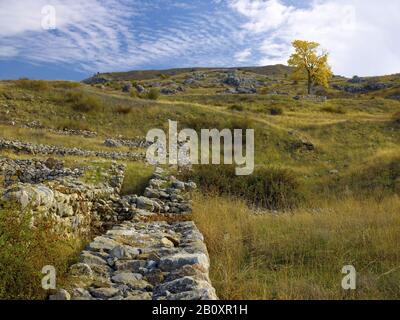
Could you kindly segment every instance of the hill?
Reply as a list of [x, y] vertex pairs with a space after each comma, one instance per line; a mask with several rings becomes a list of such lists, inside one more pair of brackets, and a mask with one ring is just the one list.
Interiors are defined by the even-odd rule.
[[[290, 70], [283, 66], [215, 69], [192, 68], [163, 71], [140, 71], [96, 75], [98, 80], [82, 83], [21, 80], [0, 82], [0, 157], [23, 167], [26, 159], [53, 164], [61, 160], [68, 169], [56, 172], [86, 172], [81, 177], [81, 186], [103, 182], [105, 170], [115, 161], [127, 167], [120, 196], [144, 193], [154, 169], [142, 159], [147, 146], [141, 142], [151, 128], [168, 129], [168, 120], [177, 120], [179, 128], [208, 129], [255, 129], [255, 173], [248, 177], [235, 177], [231, 166], [194, 166], [193, 171], [167, 166], [163, 168], [183, 181], [194, 180], [200, 188], [193, 196], [193, 218], [205, 237], [211, 260], [211, 279], [221, 299], [350, 299], [399, 298], [399, 252], [394, 244], [399, 242], [400, 178], [399, 75], [350, 79], [337, 76], [332, 79], [329, 88], [316, 88], [315, 96], [306, 96], [306, 82], [290, 80]], [[21, 260], [9, 260], [14, 249], [3, 245], [0, 250], [0, 263], [7, 265], [8, 282], [0, 283], [0, 294], [7, 295], [15, 274], [25, 274], [17, 288], [32, 288], [24, 282], [35, 276], [36, 264], [21, 269]], [[359, 290], [354, 294], [341, 290], [341, 267], [353, 264], [359, 272]], [[19, 235], [27, 233], [8, 228], [9, 216], [1, 208], [0, 227], [6, 229], [19, 245], [18, 250], [29, 253]], [[51, 257], [65, 270], [79, 250], [57, 255], [66, 248], [52, 247]], [[10, 176], [4, 166], [0, 188], [21, 178], [21, 167]], [[87, 245], [93, 239], [82, 239]]]
[[83, 80], [84, 83], [91, 83], [98, 82], [98, 79], [106, 79], [110, 81], [141, 80], [148, 80], [160, 78], [162, 76], [172, 77], [174, 76], [191, 73], [192, 72], [206, 72], [206, 73], [218, 71], [223, 71], [238, 70], [250, 72], [261, 75], [280, 76], [291, 72], [291, 68], [283, 65], [277, 65], [275, 66], [253, 67], [225, 68], [203, 68], [199, 67], [195, 68], [181, 68], [161, 70], [141, 70], [125, 72], [105, 73], [99, 73], [90, 78]]

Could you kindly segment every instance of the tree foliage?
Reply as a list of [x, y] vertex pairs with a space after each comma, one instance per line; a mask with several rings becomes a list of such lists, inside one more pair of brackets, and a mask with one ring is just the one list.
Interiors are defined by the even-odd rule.
[[305, 77], [308, 82], [308, 94], [311, 94], [312, 87], [316, 85], [320, 85], [324, 87], [329, 87], [328, 81], [333, 75], [331, 68], [328, 63], [328, 53], [325, 52], [319, 53], [320, 44], [316, 42], [312, 42], [299, 40], [295, 40], [292, 44], [296, 52], [292, 54], [288, 61], [288, 65], [295, 68], [292, 76], [296, 79], [301, 79]]

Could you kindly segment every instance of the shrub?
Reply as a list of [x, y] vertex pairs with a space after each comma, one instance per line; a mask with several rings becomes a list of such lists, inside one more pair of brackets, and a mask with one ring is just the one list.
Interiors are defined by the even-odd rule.
[[35, 218], [35, 228], [30, 227], [31, 216], [28, 212], [23, 212], [16, 205], [4, 204], [0, 206], [0, 299], [45, 299], [46, 293], [41, 287], [41, 280], [44, 275], [40, 272], [45, 265], [53, 265], [57, 271], [57, 280], [60, 280], [67, 271], [69, 266], [73, 261], [81, 248], [79, 241], [71, 240], [61, 240], [56, 233], [52, 231], [53, 222], [46, 220]]
[[62, 130], [67, 130], [65, 129], [73, 130], [90, 131], [90, 127], [89, 127], [88, 123], [80, 121], [74, 120], [67, 120], [63, 121], [57, 125], [57, 129]]
[[279, 115], [283, 115], [284, 112], [282, 108], [280, 107], [273, 107], [269, 108], [269, 110], [270, 114], [274, 116]]
[[330, 113], [341, 114], [346, 114], [346, 110], [341, 106], [337, 107], [328, 106], [321, 108], [321, 112], [322, 111]]
[[242, 105], [241, 105], [236, 104], [232, 105], [228, 108], [233, 111], [237, 111], [241, 112], [244, 111], [244, 106]]
[[171, 77], [168, 75], [164, 74], [160, 74], [160, 78], [163, 80], [169, 79]]
[[73, 89], [78, 88], [82, 85], [80, 83], [71, 81], [56, 81], [52, 83], [52, 84], [54, 88], [67, 89]]
[[146, 98], [150, 100], [158, 100], [160, 95], [160, 94], [159, 90], [155, 88], [151, 88], [147, 94], [146, 93]]
[[49, 90], [50, 87], [48, 82], [47, 81], [39, 80], [31, 80], [24, 78], [23, 78], [16, 81], [15, 82], [15, 83], [17, 87], [22, 89], [40, 92], [44, 92], [48, 90]]
[[400, 125], [400, 112], [398, 112], [394, 114], [392, 118], [394, 122]]
[[87, 95], [79, 91], [75, 92], [68, 92], [66, 96], [66, 102], [71, 104], [73, 109], [74, 110], [78, 112], [88, 112], [98, 110], [102, 106], [102, 102], [101, 101], [98, 97], [91, 95]]
[[195, 166], [194, 174], [184, 173], [185, 178], [193, 178], [204, 191], [221, 195], [228, 195], [242, 198], [249, 204], [271, 209], [292, 209], [298, 206], [304, 198], [303, 194], [300, 187], [300, 184], [292, 172], [284, 169], [274, 168], [257, 168], [252, 175], [246, 176], [235, 176], [235, 167], [231, 165], [221, 165], [217, 166], [203, 165]]
[[132, 107], [130, 106], [126, 106], [120, 105], [116, 107], [116, 111], [118, 114], [122, 114], [124, 115], [128, 114], [132, 111]]

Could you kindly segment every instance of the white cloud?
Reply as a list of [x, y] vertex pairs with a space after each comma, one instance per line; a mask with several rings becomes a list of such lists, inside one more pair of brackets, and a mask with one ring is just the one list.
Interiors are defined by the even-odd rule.
[[398, 16], [400, 9], [400, 0], [382, 0], [378, 2], [373, 0], [315, 0], [306, 8], [296, 8], [285, 4], [278, 0], [229, 0], [232, 9], [239, 13], [247, 20], [241, 25], [241, 29], [247, 34], [247, 38], [258, 40], [258, 45], [252, 48], [260, 52], [259, 64], [286, 63], [291, 50], [290, 42], [296, 39], [301, 39], [317, 41], [330, 52], [330, 61], [336, 73], [350, 76], [354, 74], [367, 75], [373, 75], [400, 72], [400, 42], [396, 41], [400, 27], [400, 20]]
[[239, 62], [243, 62], [248, 61], [252, 54], [252, 50], [249, 48], [248, 48], [244, 50], [236, 53], [234, 56], [235, 60]]
[[[227, 64], [229, 59], [224, 50], [236, 51], [240, 45], [234, 39], [233, 19], [224, 12], [216, 10], [207, 15], [195, 10], [186, 15], [176, 16], [165, 24], [155, 20], [150, 20], [147, 15], [156, 10], [163, 10], [162, 2], [130, 0], [27, 0], [23, 1], [3, 0], [0, 3], [0, 44], [2, 57], [13, 57], [17, 55], [19, 59], [35, 63], [54, 63], [71, 64], [76, 69], [90, 72], [97, 71], [122, 71], [152, 64], [161, 64], [165, 61], [172, 61], [176, 64], [180, 63], [205, 65], [211, 61], [217, 65]], [[44, 31], [41, 26], [42, 15], [41, 10], [44, 5], [53, 5], [56, 10], [56, 31]], [[179, 6], [178, 1], [170, 7]], [[189, 10], [187, 5], [181, 9]]]
[[[13, 58], [38, 64], [51, 63], [69, 64], [77, 70], [94, 71], [119, 71], [157, 65], [186, 66], [231, 66], [238, 63], [261, 65], [285, 63], [291, 51], [291, 42], [296, 39], [316, 40], [331, 53], [330, 60], [335, 73], [346, 75], [373, 75], [400, 72], [400, 44], [398, 40], [400, 0], [314, 0], [301, 7], [286, 4], [281, 0], [210, 0], [210, 8], [198, 10], [194, 1], [188, 6], [183, 0], [167, 4], [160, 0], [0, 0], [0, 59], [4, 60]], [[46, 31], [41, 28], [41, 9], [46, 5], [53, 5], [56, 9], [57, 31]], [[150, 18], [164, 12], [170, 15], [166, 21]], [[177, 6], [182, 10], [186, 10], [184, 15], [173, 15]]]
[[262, 1], [258, 1], [239, 0], [235, 1], [232, 1], [231, 6], [235, 9], [240, 13], [249, 18], [249, 22], [244, 24], [244, 28], [250, 31], [258, 33], [268, 31], [275, 28], [279, 27], [290, 15], [293, 9], [292, 7], [288, 7], [282, 4], [278, 0]]

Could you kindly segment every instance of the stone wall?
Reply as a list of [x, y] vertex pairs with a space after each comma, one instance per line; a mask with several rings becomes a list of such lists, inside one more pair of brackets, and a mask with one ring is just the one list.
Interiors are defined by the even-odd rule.
[[120, 152], [116, 151], [110, 152], [85, 150], [77, 148], [69, 148], [47, 145], [35, 144], [18, 141], [13, 141], [4, 139], [0, 139], [0, 149], [5, 149], [20, 153], [25, 153], [34, 155], [38, 154], [60, 156], [70, 156], [93, 157], [98, 157], [107, 159], [120, 160], [144, 160], [146, 156], [142, 153], [126, 152]]
[[[125, 208], [131, 211], [131, 218], [116, 225], [101, 236], [97, 237], [85, 249], [81, 254], [79, 263], [71, 266], [70, 273], [72, 284], [67, 290], [62, 289], [50, 299], [106, 300], [215, 300], [217, 296], [209, 278], [209, 270], [210, 262], [203, 236], [192, 221], [188, 221], [191, 208], [188, 191], [196, 187], [194, 183], [184, 183], [171, 176], [166, 175], [161, 169], [157, 169], [145, 193], [150, 197], [135, 197], [125, 199], [129, 204]], [[162, 210], [172, 202], [178, 210]]]
[[[82, 174], [81, 170], [77, 171], [65, 168], [59, 163], [52, 170], [47, 166], [49, 161], [29, 160], [15, 160], [0, 158], [0, 171], [4, 178], [6, 188], [2, 196], [2, 201], [14, 201], [20, 204], [23, 210], [28, 210], [32, 215], [32, 222], [34, 226], [34, 220], [41, 217], [45, 217], [53, 220], [55, 230], [62, 238], [85, 237], [102, 228], [108, 222], [102, 221], [102, 217], [93, 212], [98, 201], [115, 197], [119, 193], [124, 177], [124, 166], [113, 163], [107, 174], [106, 182], [96, 185], [85, 184], [76, 177]], [[18, 175], [14, 174], [16, 170], [20, 170]], [[49, 162], [56, 163], [56, 161]]]
[[70, 267], [71, 287], [60, 290], [49, 299], [118, 300], [187, 300], [207, 300], [218, 299], [209, 279], [209, 270], [210, 262], [203, 236], [190, 218], [192, 207], [189, 192], [197, 187], [193, 182], [183, 182], [157, 168], [143, 196], [134, 195], [119, 196], [124, 177], [124, 166], [114, 163], [105, 174], [106, 178], [102, 184], [92, 185], [82, 182], [79, 178], [83, 173], [83, 169], [76, 171], [64, 167], [62, 162], [52, 159], [44, 161], [36, 160], [15, 160], [0, 157], [0, 170], [7, 186], [1, 200], [18, 202], [24, 208], [32, 213], [32, 227], [39, 216], [53, 219], [55, 231], [59, 233], [60, 238], [83, 237], [98, 235], [80, 254], [80, 262]]

